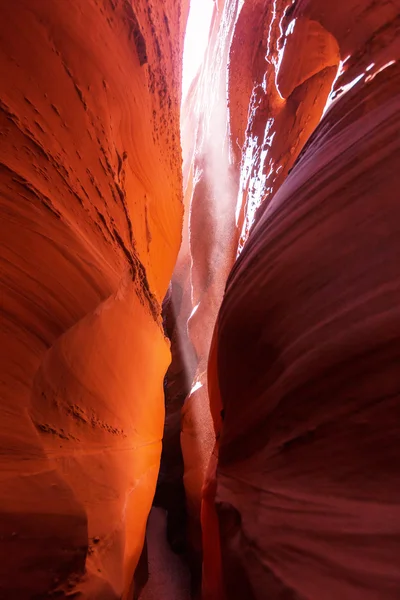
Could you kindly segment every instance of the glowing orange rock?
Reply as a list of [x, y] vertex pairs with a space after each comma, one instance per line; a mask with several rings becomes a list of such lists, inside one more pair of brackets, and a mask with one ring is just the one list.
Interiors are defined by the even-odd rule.
[[[56, 488], [59, 481], [69, 486], [81, 508], [81, 519], [86, 518], [90, 551], [85, 566], [90, 578], [84, 577], [76, 589], [90, 595], [93, 584], [92, 578], [105, 580], [119, 595], [130, 587], [133, 573], [143, 544], [146, 522], [153, 498], [158, 472], [164, 417], [164, 401], [162, 377], [169, 363], [169, 350], [158, 325], [140, 301], [135, 286], [127, 282], [115, 295], [107, 300], [58, 339], [44, 357], [34, 383], [31, 404], [30, 417], [42, 436], [43, 459], [35, 461], [35, 468], [48, 472], [49, 484]], [[54, 492], [54, 510], [56, 514], [57, 496]], [[137, 398], [146, 398], [146, 403], [133, 401]], [[54, 550], [43, 546], [47, 552]]]
[[0, 346], [1, 426], [0, 546], [3, 559], [0, 568], [0, 597], [22, 600], [56, 594], [81, 592], [82, 598], [111, 599], [131, 597], [133, 572], [141, 550], [148, 511], [152, 501], [158, 470], [163, 420], [163, 379], [170, 357], [160, 322], [160, 304], [165, 294], [180, 245], [183, 209], [179, 126], [182, 41], [188, 2], [74, 0], [67, 3], [18, 0], [0, 6], [1, 53], [0, 136], [1, 241]]

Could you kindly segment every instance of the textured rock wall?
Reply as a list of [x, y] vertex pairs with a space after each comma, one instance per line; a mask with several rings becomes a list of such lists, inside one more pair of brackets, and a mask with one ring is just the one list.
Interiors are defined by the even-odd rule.
[[[278, 189], [305, 143], [320, 119], [339, 65], [340, 56], [336, 39], [318, 23], [307, 19], [300, 20], [291, 34], [289, 26], [293, 19], [289, 14], [283, 19], [290, 3], [277, 0], [272, 4], [263, 0], [228, 0], [215, 5], [207, 54], [199, 76], [194, 82], [183, 110], [182, 128], [184, 161], [189, 183], [186, 190], [190, 196], [189, 237], [191, 300], [192, 313], [188, 322], [189, 335], [197, 354], [198, 364], [192, 390], [184, 404], [181, 440], [185, 463], [185, 484], [190, 520], [194, 529], [191, 543], [199, 545], [200, 533], [197, 523], [200, 515], [201, 491], [215, 439], [209, 407], [206, 371], [212, 334], [229, 272], [249, 233], [257, 208]], [[305, 58], [293, 69], [294, 57], [299, 55]]]
[[132, 596], [132, 576], [140, 553], [158, 471], [163, 423], [163, 378], [170, 359], [160, 320], [160, 303], [164, 297], [180, 245], [183, 213], [179, 121], [182, 43], [188, 3], [116, 0], [72, 0], [68, 2], [18, 0], [0, 5], [0, 199], [1, 275], [0, 348], [1, 355], [0, 496], [0, 598], [20, 600], [79, 594], [83, 598], [109, 599]]
[[[184, 406], [181, 438], [185, 464], [185, 485], [192, 523], [199, 519], [202, 486], [215, 439], [209, 407], [206, 372], [212, 334], [229, 272], [249, 233], [258, 207], [265, 204], [281, 185], [309, 136], [319, 122], [338, 69], [340, 58], [338, 44], [334, 37], [317, 22], [310, 19], [297, 19], [294, 29], [288, 1], [278, 0], [272, 4], [263, 0], [228, 0], [215, 7], [207, 54], [199, 76], [193, 84], [183, 111], [184, 166], [190, 163], [190, 174], [192, 178], [189, 226], [191, 269], [192, 314], [188, 323], [189, 336], [196, 350], [198, 366], [193, 388]], [[189, 122], [195, 137], [193, 142], [186, 133]], [[199, 527], [192, 536], [199, 541]], [[293, 58], [298, 56], [304, 57], [298, 64]]]
[[172, 360], [164, 381], [165, 405], [165, 420], [163, 440], [163, 448], [155, 504], [164, 507], [167, 512], [167, 533], [169, 542], [175, 551], [184, 552], [192, 567], [192, 584], [200, 590], [201, 584], [201, 560], [191, 556], [190, 548], [187, 543], [187, 522], [186, 497], [184, 485], [184, 467], [181, 443], [181, 427], [182, 423], [181, 412], [184, 402], [190, 392], [197, 365], [197, 358], [195, 350], [189, 337], [187, 324], [192, 310], [191, 284], [190, 280], [191, 264], [188, 224], [193, 182], [191, 163], [195, 136], [192, 117], [192, 107], [188, 107], [189, 97], [185, 103], [181, 128], [181, 136], [183, 153], [186, 159], [183, 164], [184, 214], [182, 242], [169, 288], [163, 303], [164, 328], [171, 343]]
[[[120, 0], [18, 0], [0, 5], [0, 207], [0, 353], [1, 422], [0, 427], [0, 598], [80, 597], [101, 600], [133, 597], [133, 574], [140, 555], [159, 468], [164, 411], [163, 378], [171, 358], [159, 315], [181, 242], [183, 206], [188, 207], [181, 250], [165, 305], [165, 323], [176, 359], [168, 372], [164, 485], [169, 513], [168, 532], [180, 486], [179, 411], [186, 393], [181, 432], [190, 545], [198, 555], [203, 550], [203, 595], [206, 600], [282, 598], [393, 600], [398, 596], [399, 484], [397, 475], [398, 349], [398, 213], [397, 204], [399, 145], [399, 0], [339, 0], [221, 0], [216, 2], [206, 59], [185, 103], [182, 125], [184, 200], [182, 190], [179, 120], [182, 41], [188, 3]], [[227, 281], [225, 298], [214, 329]]]
[[[285, 4], [277, 1], [252, 14], [262, 3], [245, 2], [235, 28], [245, 56], [251, 62], [253, 73], [241, 76], [238, 68], [230, 70], [231, 129], [245, 152], [234, 159], [240, 166], [241, 185], [238, 200], [242, 238], [238, 250], [249, 237], [230, 275], [214, 335], [209, 366], [209, 391], [218, 447], [213, 455], [203, 492], [202, 513], [205, 557], [204, 570], [204, 598], [213, 599], [305, 598], [395, 600], [400, 586], [399, 551], [398, 421], [400, 382], [398, 366], [400, 289], [398, 284], [399, 228], [398, 190], [400, 81], [399, 2], [345, 2], [332, 4], [313, 0], [293, 3], [284, 17]], [[259, 58], [255, 49], [246, 51], [246, 26], [238, 27], [245, 14], [264, 35]], [[270, 22], [279, 22], [284, 36], [277, 44], [278, 51], [287, 37], [282, 56], [262, 63], [262, 53], [275, 39]], [[246, 99], [232, 104], [236, 77], [242, 84]], [[271, 72], [280, 98], [276, 108], [270, 87]], [[301, 152], [303, 143], [326, 109], [325, 115]], [[248, 97], [250, 104], [247, 125], [244, 115]], [[265, 83], [257, 84], [264, 69]], [[275, 134], [265, 147], [266, 135]]]
[[210, 38], [204, 64], [190, 90], [183, 112], [182, 130], [184, 163], [186, 167], [188, 182], [186, 194], [190, 199], [188, 254], [190, 258], [190, 275], [191, 309], [187, 325], [189, 338], [196, 352], [197, 367], [191, 391], [183, 406], [181, 442], [185, 465], [184, 479], [189, 520], [189, 541], [197, 553], [201, 553], [201, 533], [200, 522], [201, 490], [215, 439], [209, 407], [207, 384], [207, 361], [214, 326], [229, 271], [235, 257], [236, 247], [234, 215], [237, 184], [234, 179], [229, 158], [228, 113], [226, 98], [226, 82], [229, 47], [234, 25], [236, 7], [228, 3], [220, 11], [215, 7], [210, 30]]

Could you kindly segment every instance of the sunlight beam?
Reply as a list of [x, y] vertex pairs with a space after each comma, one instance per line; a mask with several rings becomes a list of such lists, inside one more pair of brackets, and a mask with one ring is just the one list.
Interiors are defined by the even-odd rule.
[[182, 100], [186, 98], [189, 88], [199, 69], [203, 60], [208, 41], [211, 20], [214, 4], [214, 0], [190, 0], [190, 9], [186, 31], [185, 38], [183, 61]]

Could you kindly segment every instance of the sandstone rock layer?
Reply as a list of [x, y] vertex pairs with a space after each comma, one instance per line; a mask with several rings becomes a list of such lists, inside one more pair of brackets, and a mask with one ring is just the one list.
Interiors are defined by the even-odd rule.
[[[260, 134], [250, 149], [252, 176], [259, 186], [257, 215], [244, 208], [244, 219], [250, 219], [243, 250], [230, 273], [213, 340], [209, 366], [209, 388], [217, 445], [203, 492], [203, 546], [217, 550], [214, 562], [205, 561], [204, 597], [208, 599], [338, 599], [394, 600], [398, 595], [400, 576], [398, 560], [400, 533], [398, 449], [400, 293], [397, 263], [400, 253], [398, 192], [400, 148], [399, 3], [351, 2], [329, 4], [311, 0], [295, 2], [285, 13], [285, 3], [273, 2], [278, 23], [291, 16], [286, 36], [298, 36], [295, 46], [280, 58], [275, 81], [286, 107], [297, 94], [296, 120], [308, 106], [323, 118], [301, 151], [298, 147], [284, 178], [271, 189], [253, 173], [261, 157]], [[330, 95], [312, 83], [332, 70], [338, 51], [341, 60]], [[287, 122], [272, 114], [278, 127], [268, 152], [287, 141]], [[255, 121], [250, 110], [245, 145]], [[264, 123], [275, 108], [264, 105]], [[318, 62], [312, 56], [314, 41], [319, 49]], [[326, 108], [319, 104], [322, 93], [328, 101]], [[240, 134], [242, 117], [235, 122]], [[293, 50], [298, 60], [289, 60]]]
[[78, 595], [83, 598], [111, 599], [132, 597], [133, 572], [140, 554], [158, 472], [164, 412], [162, 381], [170, 359], [160, 320], [160, 305], [166, 291], [180, 244], [183, 213], [179, 121], [182, 42], [188, 4], [119, 0], [73, 0], [67, 3], [21, 0], [0, 3], [1, 82], [0, 105], [1, 296], [0, 301], [1, 400], [0, 573], [0, 598], [17, 600]]

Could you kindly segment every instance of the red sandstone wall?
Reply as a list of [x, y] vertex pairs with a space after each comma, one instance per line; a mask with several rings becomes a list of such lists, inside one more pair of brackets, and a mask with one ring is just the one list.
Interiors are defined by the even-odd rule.
[[[203, 497], [203, 548], [213, 549], [213, 560], [204, 562], [204, 599], [305, 598], [395, 600], [400, 586], [399, 554], [398, 415], [400, 386], [398, 355], [400, 326], [398, 273], [399, 233], [398, 187], [400, 82], [399, 3], [297, 1], [286, 15], [296, 20], [279, 64], [273, 60], [274, 49], [263, 64], [263, 48], [277, 39], [270, 22], [285, 24], [284, 11], [287, 3], [245, 2], [238, 19], [231, 51], [230, 88], [231, 130], [249, 159], [248, 168], [240, 152], [234, 156], [242, 177], [239, 196], [241, 244], [249, 238], [229, 277], [214, 336], [209, 366], [209, 391], [220, 458], [211, 461]], [[301, 148], [320, 118], [338, 62], [338, 53], [343, 64], [330, 98], [335, 99], [300, 155]], [[250, 18], [259, 37], [248, 49]], [[235, 43], [250, 67], [239, 70], [240, 54], [234, 57]], [[245, 119], [247, 98], [251, 98], [247, 124]], [[281, 97], [274, 106], [274, 84]], [[265, 135], [275, 134], [265, 147]], [[351, 90], [345, 87], [359, 76]], [[276, 40], [278, 50], [286, 39]]]
[[[194, 525], [200, 514], [201, 490], [215, 439], [209, 407], [206, 371], [213, 329], [223, 295], [227, 278], [238, 251], [242, 248], [254, 220], [256, 208], [278, 189], [322, 114], [339, 64], [339, 50], [335, 38], [316, 22], [304, 19], [286, 39], [283, 33], [292, 19], [287, 15], [286, 25], [281, 21], [289, 2], [276, 2], [272, 10], [270, 3], [258, 0], [241, 3], [229, 0], [215, 8], [207, 55], [198, 78], [193, 84], [183, 111], [182, 121], [184, 161], [189, 180], [188, 191], [191, 195], [189, 223], [189, 233], [191, 265], [190, 276], [193, 312], [188, 323], [189, 336], [196, 350], [198, 361], [194, 392], [189, 395], [184, 405], [181, 440], [185, 463], [185, 485], [189, 511], [194, 529], [193, 544], [199, 544], [199, 529]], [[298, 55], [304, 57], [294, 70], [290, 66]], [[195, 135], [194, 148], [188, 130]]]
[[[398, 390], [397, 188], [399, 89], [399, 2], [349, 0], [329, 3], [318, 0], [222, 0], [216, 3], [208, 53], [185, 108], [183, 133], [185, 205], [188, 224], [173, 281], [177, 334], [188, 326], [183, 345], [195, 348], [196, 387], [185, 403], [181, 435], [191, 543], [200, 552], [200, 512], [203, 526], [204, 599], [270, 598], [396, 599], [399, 587], [398, 554], [397, 408]], [[18, 0], [0, 7], [0, 117], [1, 295], [0, 300], [1, 478], [0, 497], [1, 597], [21, 599], [77, 595], [101, 600], [132, 597], [132, 576], [139, 556], [158, 471], [164, 410], [162, 382], [170, 357], [158, 316], [180, 245], [183, 208], [179, 128], [181, 49], [187, 4], [116, 0], [72, 0], [68, 2]], [[213, 330], [230, 270], [243, 245], [247, 244], [231, 272], [217, 327]], [[178, 383], [185, 377], [180, 364], [171, 373]], [[172, 430], [177, 434], [177, 407], [172, 403]], [[318, 126], [324, 110], [335, 95], [339, 96]], [[351, 91], [344, 86], [361, 76]]]
[[157, 478], [163, 422], [163, 378], [170, 359], [160, 320], [160, 303], [164, 297], [180, 245], [182, 220], [181, 163], [179, 136], [180, 83], [183, 34], [188, 3], [119, 0], [17, 1], [0, 3], [0, 207], [1, 310], [0, 315], [1, 462], [0, 511], [0, 598], [20, 600], [74, 595], [97, 600], [132, 597], [131, 580], [140, 551]]
[[184, 479], [189, 517], [189, 541], [197, 552], [201, 552], [201, 534], [200, 523], [201, 491], [215, 439], [209, 407], [207, 387], [207, 361], [214, 325], [223, 294], [226, 279], [235, 256], [236, 246], [234, 216], [234, 200], [236, 186], [231, 169], [229, 157], [228, 114], [226, 98], [226, 84], [228, 53], [235, 20], [235, 10], [228, 4], [219, 11], [215, 7], [210, 33], [209, 45], [203, 66], [189, 93], [189, 97], [183, 109], [182, 122], [184, 162], [188, 173], [187, 195], [190, 194], [189, 233], [191, 303], [190, 317], [187, 325], [189, 337], [197, 355], [197, 368], [191, 393], [187, 397], [183, 408], [181, 442], [185, 465]]
[[[189, 336], [197, 352], [198, 368], [194, 383], [198, 385], [196, 391], [188, 396], [183, 412], [182, 445], [185, 462], [185, 481], [188, 504], [193, 520], [199, 519], [201, 489], [214, 442], [213, 428], [208, 405], [206, 369], [212, 334], [229, 272], [249, 233], [257, 207], [278, 189], [322, 114], [340, 61], [338, 46], [334, 37], [316, 22], [304, 19], [298, 23], [293, 34], [283, 35], [292, 19], [288, 14], [284, 23], [282, 19], [289, 2], [275, 2], [273, 11], [269, 3], [257, 0], [242, 3], [230, 0], [215, 8], [207, 55], [198, 78], [193, 84], [188, 101], [183, 108], [183, 141], [187, 140], [188, 121], [195, 133], [194, 152], [192, 143], [183, 144], [185, 166], [192, 160], [190, 172], [192, 179], [189, 225], [191, 269], [192, 314], [188, 323]], [[291, 68], [295, 56], [303, 56], [303, 62]]]

